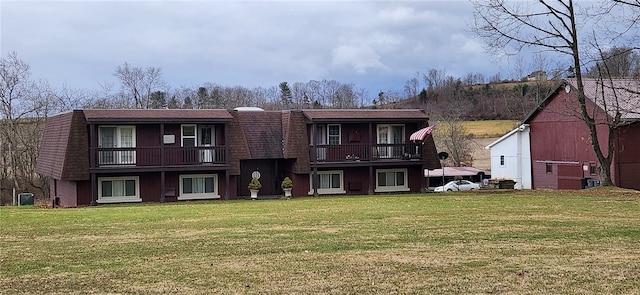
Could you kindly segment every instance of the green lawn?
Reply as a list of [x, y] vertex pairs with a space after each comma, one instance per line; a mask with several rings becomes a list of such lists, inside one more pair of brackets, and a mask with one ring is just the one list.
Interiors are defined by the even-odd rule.
[[532, 294], [640, 294], [640, 194], [626, 191], [586, 190], [577, 192], [464, 193], [305, 198], [287, 200], [225, 201], [98, 206], [73, 209], [57, 209], [0, 207], [0, 293], [5, 294], [105, 294], [129, 293], [148, 294]]

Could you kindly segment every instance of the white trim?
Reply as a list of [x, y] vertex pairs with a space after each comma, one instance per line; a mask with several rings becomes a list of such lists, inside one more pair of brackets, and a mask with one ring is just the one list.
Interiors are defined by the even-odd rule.
[[[326, 175], [339, 174], [340, 180], [340, 187], [338, 188], [323, 188], [325, 189], [318, 187], [317, 191], [319, 195], [320, 194], [345, 194], [346, 192], [344, 188], [344, 174], [342, 170], [332, 170], [328, 171], [318, 171], [318, 178], [322, 175]], [[308, 194], [311, 195], [313, 194], [313, 172], [312, 172], [309, 179], [310, 181], [310, 190]], [[319, 183], [318, 186], [320, 185]]]
[[[408, 186], [408, 169], [404, 168], [398, 168], [396, 169], [376, 169], [375, 174], [376, 187], [374, 192], [397, 192], [410, 191], [410, 188]], [[404, 185], [400, 186], [379, 186], [378, 181], [378, 173], [392, 173], [403, 172], [404, 178]]]
[[[98, 125], [98, 148], [136, 148], [136, 125]], [[122, 165], [136, 165], [136, 150], [124, 151], [101, 151], [99, 154], [99, 165], [105, 165], [115, 164]], [[103, 128], [114, 128], [113, 146], [107, 147], [103, 146], [102, 140]], [[122, 129], [131, 129], [131, 146], [123, 146], [122, 141]], [[105, 155], [111, 155], [112, 161], [105, 160]]]
[[[326, 137], [327, 135], [326, 141], [328, 145], [332, 145], [330, 139], [331, 138], [330, 131], [330, 127], [335, 126], [337, 126], [338, 130], [338, 135], [337, 133], [338, 138], [338, 142], [337, 145], [341, 145], [342, 133], [341, 124], [327, 124], [326, 129]], [[333, 145], [335, 145], [334, 143]]]
[[[140, 185], [138, 176], [124, 176], [120, 177], [98, 177], [98, 199], [95, 201], [98, 203], [113, 203], [136, 202], [142, 202], [140, 195]], [[125, 181], [128, 180], [135, 180], [135, 190], [136, 194], [133, 196], [105, 197], [102, 197], [102, 181]]]
[[[188, 200], [209, 199], [219, 199], [220, 197], [218, 190], [218, 174], [188, 174], [184, 175], [179, 175], [179, 191], [178, 200]], [[183, 194], [183, 179], [188, 178], [209, 178], [209, 177], [213, 178], [213, 193], [197, 193]]]
[[[184, 139], [188, 138], [189, 139], [193, 139], [194, 141], [194, 147], [197, 146], [198, 146], [198, 129], [196, 124], [181, 124], [181, 128], [180, 126], [181, 132], [181, 139], [180, 137], [181, 143], [181, 147], [184, 147]], [[191, 135], [185, 137], [184, 132], [184, 127], [188, 127], [187, 126], [191, 127], [191, 125], [194, 129], [194, 134], [193, 136]]]

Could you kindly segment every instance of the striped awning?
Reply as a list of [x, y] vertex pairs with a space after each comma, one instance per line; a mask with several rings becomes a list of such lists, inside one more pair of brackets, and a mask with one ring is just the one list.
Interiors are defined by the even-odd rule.
[[411, 134], [410, 139], [412, 141], [424, 140], [424, 139], [427, 135], [431, 134], [433, 130], [435, 127], [435, 125], [427, 127], [426, 127], [419, 130]]

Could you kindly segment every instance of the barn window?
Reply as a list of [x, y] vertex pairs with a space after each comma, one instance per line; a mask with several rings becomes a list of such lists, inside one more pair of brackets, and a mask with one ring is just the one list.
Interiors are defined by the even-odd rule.
[[553, 173], [553, 169], [552, 169], [553, 167], [551, 163], [546, 163], [546, 173]]
[[506, 156], [502, 155], [500, 157], [500, 166], [504, 166], [505, 162], [505, 157]]
[[591, 175], [595, 175], [597, 174], [597, 170], [596, 165], [595, 163], [590, 163], [590, 168], [589, 166], [590, 173]]

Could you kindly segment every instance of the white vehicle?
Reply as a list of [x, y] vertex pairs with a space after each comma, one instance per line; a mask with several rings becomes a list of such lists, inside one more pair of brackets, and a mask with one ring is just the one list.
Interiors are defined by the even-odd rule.
[[434, 189], [435, 192], [454, 191], [466, 191], [480, 189], [480, 185], [466, 180], [455, 180], [457, 181], [453, 181], [449, 182], [443, 186], [439, 186]]

